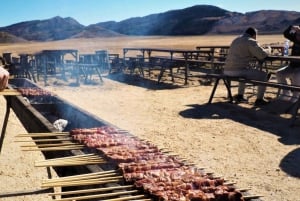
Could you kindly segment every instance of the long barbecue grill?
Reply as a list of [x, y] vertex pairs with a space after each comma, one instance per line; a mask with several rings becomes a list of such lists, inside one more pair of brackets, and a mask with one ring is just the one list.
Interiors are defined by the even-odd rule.
[[[9, 114], [9, 107], [13, 110], [29, 134], [25, 135], [32, 138], [47, 160], [36, 164], [47, 167], [50, 179], [41, 187], [61, 187], [60, 200], [107, 200], [111, 201], [130, 200], [157, 200], [228, 201], [247, 200], [260, 201], [259, 196], [252, 196], [248, 194], [247, 190], [237, 189], [233, 184], [229, 184], [221, 178], [215, 178], [211, 175], [175, 156], [169, 155], [148, 142], [144, 142], [128, 132], [121, 129], [100, 118], [81, 109], [55, 95], [47, 92], [28, 79], [18, 78], [10, 80], [10, 86], [20, 91], [23, 96], [5, 96], [7, 103], [7, 111], [2, 130], [2, 142], [4, 136]], [[80, 143], [76, 148], [51, 150], [44, 147], [50, 142], [54, 143], [67, 137], [71, 137], [73, 143]], [[67, 120], [68, 123], [62, 132], [52, 124], [58, 120]], [[60, 179], [52, 179], [48, 167], [53, 167]], [[201, 198], [199, 189], [207, 189], [206, 193]], [[87, 157], [91, 157], [85, 165], [80, 165]], [[80, 196], [71, 195], [73, 190], [79, 192]], [[179, 183], [184, 174], [186, 183]], [[109, 139], [101, 144], [96, 141], [101, 139], [102, 141]], [[53, 198], [58, 195], [53, 191]], [[78, 165], [71, 165], [74, 161]], [[87, 194], [93, 191], [98, 193]], [[198, 190], [191, 190], [197, 187]], [[74, 183], [69, 184], [70, 180]], [[56, 144], [61, 145], [61, 142]]]

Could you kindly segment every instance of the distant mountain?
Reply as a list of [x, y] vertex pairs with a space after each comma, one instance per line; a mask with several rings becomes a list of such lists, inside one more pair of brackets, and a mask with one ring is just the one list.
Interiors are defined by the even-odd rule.
[[[87, 26], [83, 26], [71, 17], [63, 18], [58, 16], [45, 20], [37, 20], [22, 22], [5, 27], [0, 27], [0, 32], [5, 32], [17, 38], [32, 41], [48, 41], [61, 40], [73, 38], [112, 37], [126, 35], [135, 35], [139, 36], [146, 35], [168, 35], [172, 36], [185, 35], [223, 34], [241, 34], [248, 26], [253, 26], [258, 29], [260, 34], [280, 34], [289, 24], [300, 24], [300, 12], [287, 11], [264, 10], [245, 13], [231, 12], [215, 6], [205, 5], [197, 5], [192, 7], [176, 10], [171, 10], [163, 13], [153, 14], [142, 17], [134, 17], [118, 22], [113, 21], [101, 22]], [[0, 38], [0, 42], [5, 40]]]
[[11, 43], [22, 42], [26, 42], [26, 40], [15, 36], [6, 32], [0, 32], [0, 43]]
[[290, 11], [286, 11], [264, 10], [259, 11], [249, 12], [244, 14], [236, 13], [231, 13], [231, 15], [223, 18], [219, 20], [209, 32], [210, 33], [218, 34], [235, 33], [240, 33], [244, 30], [249, 26], [256, 27], [260, 33], [270, 34], [275, 33], [282, 33], [286, 29], [288, 25], [293, 24], [300, 24], [300, 12]]
[[108, 30], [98, 25], [89, 25], [80, 32], [77, 34], [73, 36], [70, 37], [73, 38], [87, 38], [104, 37], [109, 37], [122, 36], [122, 34], [115, 32], [111, 30]]
[[84, 26], [80, 24], [74, 19], [69, 17], [67, 18], [62, 18], [57, 16], [47, 20], [38, 20], [23, 22], [11, 25], [6, 27], [0, 28], [0, 31], [6, 32], [25, 39], [31, 41], [44, 41], [61, 40], [66, 39], [80, 32], [84, 29]]
[[226, 10], [213, 6], [203, 5], [195, 6], [179, 10], [174, 10], [163, 13], [149, 15], [144, 17], [138, 17], [132, 18], [118, 22], [108, 22], [98, 23], [97, 25], [101, 26], [108, 29], [118, 32], [122, 34], [131, 35], [199, 35], [207, 33], [219, 20], [227, 16], [230, 16], [230, 12]]

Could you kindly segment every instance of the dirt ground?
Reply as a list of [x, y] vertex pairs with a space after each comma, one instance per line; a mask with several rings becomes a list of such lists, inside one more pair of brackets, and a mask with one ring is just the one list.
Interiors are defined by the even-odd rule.
[[[294, 128], [289, 127], [287, 117], [277, 112], [283, 109], [282, 104], [275, 101], [264, 108], [253, 108], [251, 93], [253, 89], [248, 90], [250, 104], [243, 104], [237, 105], [224, 102], [226, 96], [225, 89], [222, 85], [217, 89], [216, 96], [211, 105], [206, 104], [213, 86], [204, 86], [192, 81], [189, 86], [169, 84], [165, 80], [161, 85], [138, 76], [112, 76], [104, 78], [104, 84], [87, 85], [83, 84], [79, 87], [70, 87], [66, 83], [58, 81], [44, 88], [55, 93], [60, 97], [118, 127], [126, 130], [142, 139], [146, 139], [161, 147], [163, 147], [188, 159], [199, 167], [204, 167], [207, 171], [223, 177], [230, 181], [235, 182], [239, 188], [250, 188], [249, 193], [253, 195], [262, 195], [261, 199], [265, 201], [300, 201], [300, 148], [299, 121]], [[34, 167], [34, 162], [44, 157], [39, 152], [28, 153], [20, 150], [20, 144], [15, 142], [15, 135], [26, 132], [12, 111], [8, 124], [7, 132], [0, 158], [0, 185], [1, 193], [40, 189], [41, 180], [47, 178], [46, 169]], [[4, 197], [0, 199], [5, 201], [34, 200], [52, 200], [45, 194], [12, 197]], [[1, 110], [3, 114], [0, 120], [3, 120], [5, 108], [5, 99], [1, 100]], [[267, 97], [272, 98], [273, 94], [268, 92]]]
[[[247, 95], [251, 104], [229, 104], [225, 102], [226, 92], [222, 85], [217, 89], [216, 96], [211, 105], [206, 104], [212, 89], [211, 85], [205, 86], [196, 81], [192, 82], [188, 86], [184, 86], [181, 81], [175, 79], [176, 84], [170, 84], [166, 79], [159, 85], [151, 79], [144, 79], [138, 76], [116, 76], [104, 77], [104, 83], [100, 85], [97, 79], [94, 85], [87, 85], [83, 84], [79, 87], [72, 87], [58, 79], [45, 88], [55, 93], [60, 97], [120, 128], [126, 130], [142, 139], [146, 139], [161, 147], [167, 148], [194, 163], [199, 167], [204, 167], [207, 172], [212, 172], [230, 181], [235, 182], [238, 188], [250, 188], [249, 193], [253, 195], [262, 195], [261, 200], [266, 201], [300, 201], [300, 121], [296, 121], [296, 127], [289, 127], [288, 115], [283, 114], [289, 104], [276, 101], [262, 108], [255, 108], [252, 104], [254, 100], [251, 93], [254, 89], [249, 89]], [[41, 188], [41, 181], [47, 178], [46, 169], [34, 167], [34, 162], [43, 159], [43, 155], [39, 152], [21, 152], [20, 143], [15, 142], [15, 136], [26, 131], [12, 110], [10, 115], [5, 138], [0, 156], [0, 201], [31, 201], [52, 200], [47, 194], [8, 196], [9, 193], [36, 190]], [[108, 39], [65, 41], [42, 43], [18, 44], [0, 45], [0, 51], [19, 53], [34, 52], [44, 49], [58, 48], [77, 49], [81, 52], [88, 53], [101, 49], [108, 49], [115, 53], [121, 53], [123, 47], [143, 46], [183, 48], [193, 48], [198, 45], [229, 44], [233, 37], [206, 37], [162, 38], [130, 38], [126, 40], [121, 37], [116, 43], [116, 39]], [[262, 44], [279, 41], [283, 41], [282, 36], [274, 38], [267, 36], [263, 36], [259, 38]], [[0, 122], [3, 122], [6, 100], [0, 96]], [[274, 99], [274, 92], [266, 94], [267, 98]], [[43, 82], [39, 82], [40, 87], [44, 87]]]

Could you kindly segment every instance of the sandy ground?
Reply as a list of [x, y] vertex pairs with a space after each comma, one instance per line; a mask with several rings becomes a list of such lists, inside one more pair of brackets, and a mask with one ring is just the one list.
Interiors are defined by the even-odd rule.
[[[55, 93], [64, 99], [118, 127], [124, 129], [141, 138], [149, 140], [160, 147], [164, 147], [188, 159], [199, 167], [205, 167], [207, 172], [212, 172], [233, 182], [240, 188], [250, 188], [250, 194], [261, 195], [263, 201], [300, 201], [300, 144], [299, 121], [294, 128], [289, 127], [286, 117], [278, 112], [283, 109], [283, 104], [276, 102], [272, 103], [264, 108], [255, 108], [250, 104], [243, 104], [239, 105], [224, 103], [225, 91], [222, 85], [218, 88], [216, 96], [211, 105], [206, 104], [213, 86], [203, 86], [196, 82], [192, 82], [189, 86], [160, 84], [134, 76], [126, 77], [113, 76], [105, 79], [103, 84], [89, 85], [83, 84], [79, 87], [71, 87], [60, 81], [44, 88]], [[0, 158], [0, 194], [11, 192], [36, 189], [40, 189], [41, 180], [47, 178], [46, 169], [34, 167], [34, 162], [43, 158], [39, 152], [29, 153], [20, 150], [20, 144], [14, 142], [16, 134], [26, 132], [12, 111], [9, 120], [6, 136]], [[17, 201], [26, 200], [30, 201], [51, 200], [46, 194], [11, 197], [0, 197], [0, 201]], [[3, 121], [5, 110], [5, 99], [1, 97], [1, 114], [0, 121]], [[274, 94], [267, 94], [271, 99]], [[252, 96], [249, 102], [253, 102]]]
[[[217, 97], [212, 105], [206, 105], [212, 86], [200, 86], [198, 81], [187, 87], [161, 84], [161, 86], [138, 77], [125, 78], [104, 78], [104, 85], [82, 85], [78, 87], [71, 87], [59, 80], [46, 88], [72, 103], [123, 129], [129, 130], [133, 134], [141, 138], [147, 139], [160, 146], [165, 147], [196, 164], [200, 167], [205, 167], [207, 171], [223, 177], [229, 181], [236, 182], [238, 187], [251, 189], [249, 194], [263, 195], [262, 200], [267, 201], [300, 201], [300, 138], [299, 133], [300, 121], [295, 128], [290, 128], [286, 119], [286, 115], [281, 114], [288, 105], [285, 103], [275, 102], [262, 109], [255, 108], [250, 104], [235, 105], [217, 102], [224, 101], [225, 94], [224, 87], [217, 90]], [[34, 167], [34, 162], [43, 159], [43, 155], [38, 152], [21, 152], [20, 143], [15, 142], [17, 134], [27, 132], [13, 112], [11, 112], [4, 142], [0, 156], [0, 201], [42, 201], [51, 200], [47, 194], [33, 195], [24, 195], [9, 197], [9, 193], [30, 191], [40, 189], [42, 180], [47, 178], [46, 169]], [[84, 39], [52, 42], [0, 45], [0, 52], [11, 52], [15, 55], [22, 53], [33, 53], [46, 49], [60, 48], [71, 49], [78, 49], [80, 53], [90, 53], [100, 49], [107, 49], [112, 53], [122, 53], [122, 47], [142, 47], [192, 49], [199, 45], [228, 45], [234, 36], [223, 36], [219, 37], [202, 36], [198, 37], [144, 37]], [[284, 40], [282, 36], [269, 35], [258, 37], [261, 44], [277, 43]], [[5, 99], [0, 97], [0, 121], [2, 124], [5, 112]], [[274, 94], [266, 94], [272, 97]], [[44, 86], [42, 81], [39, 85]]]

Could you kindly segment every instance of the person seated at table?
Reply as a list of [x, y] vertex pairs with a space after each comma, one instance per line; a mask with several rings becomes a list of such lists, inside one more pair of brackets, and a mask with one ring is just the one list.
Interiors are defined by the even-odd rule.
[[[276, 74], [277, 82], [280, 83], [284, 84], [288, 84], [288, 80], [290, 80], [290, 84], [300, 86], [300, 63], [298, 62], [290, 62], [289, 64], [277, 70]], [[284, 37], [289, 40], [293, 42], [292, 50], [291, 52], [291, 56], [300, 56], [300, 27], [297, 25], [290, 25], [283, 33]], [[300, 93], [300, 92], [297, 91], [291, 92], [288, 90], [281, 90], [278, 99], [283, 100], [294, 102], [298, 100]]]
[[[253, 58], [259, 61], [263, 61], [268, 55], [268, 51], [264, 49], [259, 44], [256, 39], [257, 37], [257, 31], [254, 27], [249, 27], [244, 33], [233, 40], [231, 44], [225, 61], [224, 70], [224, 74], [230, 76], [238, 77], [242, 77], [248, 79], [263, 81], [268, 81], [268, 73], [252, 66]], [[264, 93], [267, 87], [258, 85], [257, 98], [255, 102], [255, 106], [260, 106], [264, 105], [268, 103], [268, 101], [264, 100]], [[240, 82], [239, 84], [237, 96], [235, 98], [238, 103], [243, 102], [248, 102], [244, 97], [245, 87], [245, 83]]]

